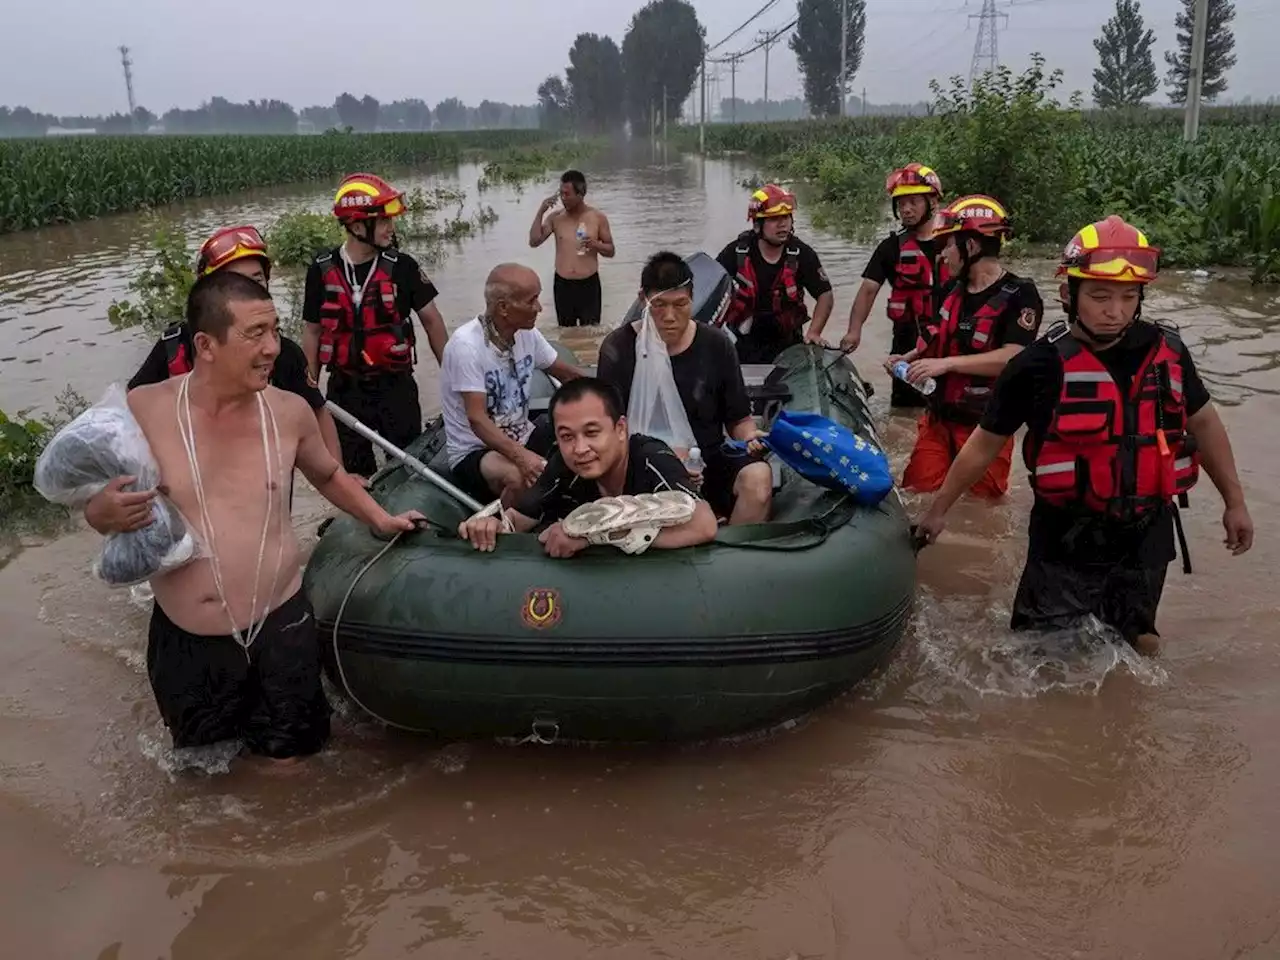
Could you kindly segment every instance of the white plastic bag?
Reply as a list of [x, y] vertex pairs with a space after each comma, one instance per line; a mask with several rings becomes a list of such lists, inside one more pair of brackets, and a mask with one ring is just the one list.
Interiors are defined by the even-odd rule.
[[646, 304], [641, 315], [636, 347], [636, 360], [627, 411], [627, 419], [631, 432], [655, 437], [667, 443], [681, 460], [685, 460], [696, 441], [674, 379], [667, 347], [659, 334]]
[[[47, 500], [79, 510], [117, 476], [132, 475], [137, 480], [126, 489], [134, 491], [155, 489], [160, 480], [159, 469], [142, 430], [129, 408], [124, 387], [113, 383], [101, 400], [59, 431], [43, 450], [34, 470], [33, 485]], [[201, 544], [178, 509], [162, 494], [151, 500], [151, 522], [139, 531], [107, 535], [100, 558], [94, 564], [94, 575], [111, 586], [131, 586], [180, 567], [204, 555]]]

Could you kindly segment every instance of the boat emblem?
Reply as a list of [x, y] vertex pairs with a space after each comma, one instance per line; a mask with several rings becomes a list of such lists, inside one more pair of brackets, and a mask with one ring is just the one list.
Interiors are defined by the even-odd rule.
[[525, 595], [521, 610], [521, 619], [526, 626], [535, 629], [547, 629], [556, 625], [561, 620], [561, 601], [558, 591], [544, 588], [535, 588], [529, 590]]

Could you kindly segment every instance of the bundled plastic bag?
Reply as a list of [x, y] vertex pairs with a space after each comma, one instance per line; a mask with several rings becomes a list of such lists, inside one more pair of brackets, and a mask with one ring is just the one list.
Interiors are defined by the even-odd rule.
[[685, 459], [696, 442], [673, 376], [669, 354], [646, 305], [642, 312], [636, 347], [636, 362], [627, 410], [627, 421], [632, 432], [654, 437], [667, 443], [681, 460]]
[[[32, 484], [47, 500], [79, 510], [111, 481], [126, 474], [138, 478], [127, 489], [137, 491], [154, 489], [160, 481], [159, 469], [145, 437], [128, 406], [124, 387], [114, 383], [101, 400], [58, 432], [43, 451], [36, 465]], [[131, 586], [189, 563], [203, 555], [200, 543], [176, 507], [162, 494], [151, 500], [151, 523], [135, 532], [107, 535], [101, 556], [93, 567], [95, 576], [113, 586]]]

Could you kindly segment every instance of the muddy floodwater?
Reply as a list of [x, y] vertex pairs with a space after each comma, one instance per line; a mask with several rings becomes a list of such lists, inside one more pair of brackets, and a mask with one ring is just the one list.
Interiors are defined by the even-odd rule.
[[[1178, 322], [1230, 428], [1259, 537], [1252, 553], [1232, 559], [1222, 546], [1221, 503], [1205, 479], [1186, 517], [1195, 574], [1171, 568], [1160, 620], [1164, 655], [1141, 661], [1099, 631], [1036, 650], [1004, 629], [1023, 551], [1029, 497], [1021, 471], [1005, 504], [960, 503], [942, 542], [922, 552], [918, 614], [889, 666], [846, 697], [790, 726], [738, 740], [665, 749], [442, 743], [390, 733], [340, 704], [332, 744], [311, 762], [282, 774], [216, 751], [175, 755], [152, 702], [143, 664], [148, 610], [89, 576], [98, 538], [86, 531], [28, 545], [0, 571], [0, 935], [4, 957], [148, 960], [479, 958], [782, 960], [786, 958], [1105, 958], [1183, 960], [1280, 958], [1280, 592], [1276, 591], [1280, 497], [1280, 307], [1276, 289], [1170, 271], [1148, 298], [1148, 313]], [[112, 332], [105, 312], [147, 252], [148, 221], [130, 216], [0, 238], [0, 409], [45, 408], [66, 384], [95, 399], [112, 379], [127, 378], [150, 346], [144, 337]], [[643, 258], [658, 247], [715, 252], [744, 225], [745, 191], [736, 184], [751, 166], [653, 154], [648, 148], [589, 167], [590, 200], [611, 216], [619, 256], [602, 267], [606, 317], [619, 317], [634, 295]], [[501, 219], [429, 268], [451, 327], [477, 312], [486, 271], [500, 259], [538, 266], [548, 291], [544, 330], [557, 336], [550, 308], [551, 247], [530, 251], [524, 239], [545, 186], [485, 194]], [[222, 223], [266, 221], [297, 204], [324, 207], [327, 185], [257, 193], [160, 212], [194, 239]], [[910, 420], [887, 416], [887, 323], [879, 303], [858, 355], [899, 469], [914, 437]], [[837, 289], [832, 338], [839, 338], [868, 250], [813, 228], [802, 207], [798, 231], [817, 248]], [[398, 179], [398, 184], [459, 186], [474, 204], [476, 167]], [[293, 515], [307, 543], [327, 511], [313, 493], [301, 490]], [[418, 375], [427, 409], [438, 409], [437, 369], [428, 355]], [[1019, 264], [1053, 304], [1050, 263]], [[601, 334], [570, 331], [560, 339], [590, 357]]]

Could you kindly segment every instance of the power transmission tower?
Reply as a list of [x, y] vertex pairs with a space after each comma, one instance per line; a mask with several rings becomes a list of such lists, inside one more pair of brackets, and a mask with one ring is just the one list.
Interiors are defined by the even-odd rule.
[[996, 0], [984, 0], [981, 14], [969, 14], [969, 20], [979, 19], [979, 26], [971, 64], [970, 79], [970, 88], [978, 77], [987, 72], [995, 72], [999, 66], [998, 47], [998, 27], [997, 18], [1003, 18], [1007, 24], [1008, 14], [996, 11]]
[[135, 122], [136, 107], [132, 74], [132, 61], [129, 55], [129, 48], [123, 45], [118, 48], [120, 53], [126, 84], [131, 127]]

